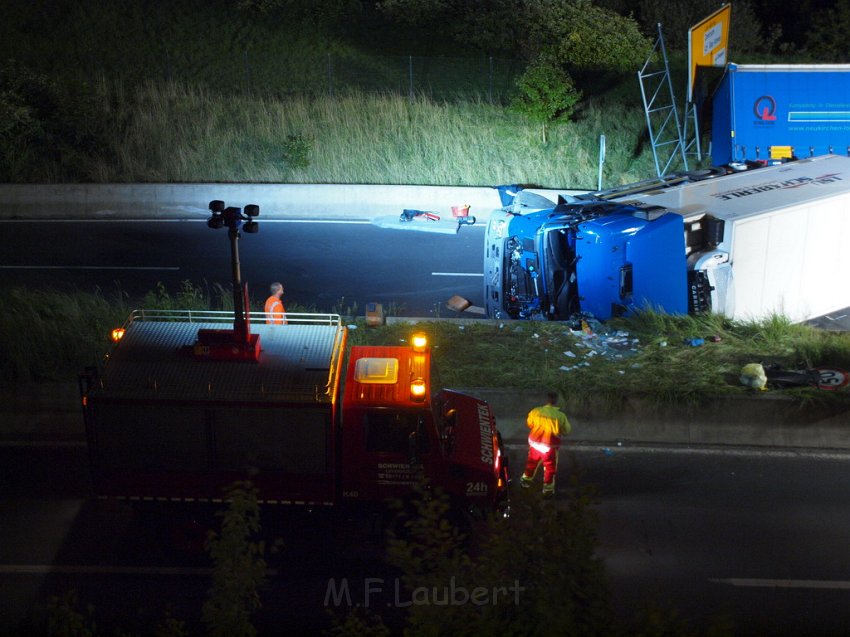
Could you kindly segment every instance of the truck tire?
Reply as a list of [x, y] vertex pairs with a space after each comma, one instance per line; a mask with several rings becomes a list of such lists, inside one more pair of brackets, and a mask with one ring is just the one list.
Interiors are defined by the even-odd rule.
[[165, 557], [176, 563], [195, 566], [207, 565], [211, 562], [205, 547], [209, 532], [215, 528], [215, 519], [213, 511], [199, 504], [162, 502], [135, 503], [134, 510], [139, 521], [154, 537]]

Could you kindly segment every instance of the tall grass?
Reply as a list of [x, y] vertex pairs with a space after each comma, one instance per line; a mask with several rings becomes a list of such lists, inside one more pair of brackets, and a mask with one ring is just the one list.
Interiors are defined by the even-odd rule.
[[[850, 371], [850, 334], [822, 331], [774, 317], [760, 322], [738, 323], [715, 316], [688, 317], [646, 313], [600, 326], [590, 338], [566, 323], [492, 322], [463, 325], [453, 322], [426, 322], [416, 327], [428, 333], [445, 387], [506, 387], [535, 390], [545, 387], [560, 389], [570, 407], [581, 407], [591, 403], [617, 409], [633, 396], [642, 396], [658, 404], [689, 403], [696, 405], [718, 394], [747, 392], [738, 379], [742, 365], [752, 362], [772, 362], [790, 370], [803, 366], [833, 366]], [[98, 362], [109, 347], [109, 332], [127, 318], [132, 303], [125, 293], [35, 291], [19, 288], [0, 290], [0, 302], [5, 310], [0, 316], [0, 356], [4, 362], [0, 381], [73, 380], [81, 369]], [[217, 285], [212, 289], [185, 281], [173, 292], [161, 285], [137, 301], [149, 309], [232, 309], [231, 292]], [[352, 344], [395, 344], [407, 341], [412, 330], [409, 324], [367, 328], [363, 319], [349, 319], [357, 324], [349, 339]], [[848, 391], [828, 392], [811, 389], [797, 393], [802, 400], [835, 400], [847, 402]], [[623, 351], [605, 346], [605, 339], [618, 331], [638, 343]], [[684, 339], [703, 337], [707, 342], [701, 347], [688, 346]], [[312, 310], [292, 306], [289, 311]], [[596, 357], [589, 354], [590, 349], [598, 350]]]
[[420, 96], [412, 100], [400, 95], [355, 93], [338, 96], [268, 98], [219, 95], [202, 86], [172, 83], [147, 83], [133, 91], [102, 85], [99, 89], [117, 121], [123, 122], [108, 142], [112, 150], [104, 158], [94, 157], [89, 173], [95, 182], [244, 182], [496, 185], [502, 183], [520, 183], [551, 187], [595, 188], [597, 179], [599, 134], [606, 134], [608, 151], [603, 185], [625, 183], [649, 176], [652, 170], [651, 156], [642, 151], [643, 112], [638, 106], [588, 104], [577, 121], [554, 126], [548, 144], [539, 143], [538, 126], [513, 112], [483, 101], [439, 102]]
[[[834, 366], [850, 371], [850, 335], [792, 324], [778, 317], [756, 322], [732, 322], [718, 316], [675, 316], [647, 313], [599, 326], [598, 333], [588, 337], [564, 323], [510, 322], [461, 326], [454, 323], [426, 323], [416, 327], [429, 333], [444, 386], [516, 387], [539, 391], [543, 386], [560, 390], [570, 408], [600, 407], [616, 411], [634, 397], [642, 397], [659, 406], [672, 404], [698, 406], [718, 395], [750, 393], [739, 381], [741, 366], [753, 362], [775, 363], [786, 369], [797, 369], [801, 366]], [[407, 339], [411, 327], [395, 325], [378, 329], [358, 330], [352, 335], [353, 342], [394, 343]], [[812, 389], [786, 392], [802, 400], [848, 402], [848, 390], [833, 392]], [[622, 351], [605, 345], [606, 338], [623, 332], [638, 343]], [[705, 344], [696, 348], [685, 341], [694, 338], [704, 338]]]
[[86, 366], [96, 364], [107, 350], [107, 339], [111, 329], [123, 322], [129, 312], [125, 295], [118, 293], [109, 297], [102, 293], [62, 292], [47, 290], [36, 292], [21, 288], [13, 288], [0, 291], [0, 303], [4, 309], [0, 316], [0, 358], [3, 362], [0, 380], [26, 382], [30, 381], [71, 379]]

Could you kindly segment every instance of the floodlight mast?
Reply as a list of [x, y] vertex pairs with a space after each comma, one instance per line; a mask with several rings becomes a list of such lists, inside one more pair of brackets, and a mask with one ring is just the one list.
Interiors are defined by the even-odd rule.
[[248, 233], [257, 233], [259, 225], [254, 219], [259, 213], [259, 207], [253, 204], [245, 206], [244, 211], [237, 207], [225, 207], [224, 201], [214, 200], [208, 204], [212, 215], [207, 222], [208, 227], [215, 230], [227, 225], [230, 244], [233, 286], [234, 320], [233, 330], [215, 330], [201, 329], [198, 333], [198, 341], [194, 347], [196, 357], [216, 360], [231, 359], [256, 361], [259, 354], [259, 337], [250, 333], [250, 308], [247, 285], [242, 283], [238, 243], [241, 226]]

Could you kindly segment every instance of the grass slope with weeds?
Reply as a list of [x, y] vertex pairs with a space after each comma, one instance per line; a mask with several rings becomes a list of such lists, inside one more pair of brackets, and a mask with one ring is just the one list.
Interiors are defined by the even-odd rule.
[[[615, 412], [636, 396], [656, 405], [701, 405], [717, 395], [746, 395], [752, 392], [738, 381], [742, 365], [754, 362], [779, 365], [783, 369], [830, 367], [850, 370], [850, 334], [826, 331], [791, 323], [778, 315], [759, 322], [735, 322], [716, 315], [676, 316], [647, 312], [601, 325], [592, 321], [593, 334], [562, 322], [424, 322], [414, 328], [406, 323], [366, 328], [364, 319], [348, 318], [358, 326], [350, 334], [350, 344], [404, 344], [415, 329], [428, 333], [444, 387], [498, 387], [535, 390], [545, 387], [561, 390], [571, 410], [591, 405]], [[109, 347], [109, 331], [124, 321], [132, 308], [127, 295], [119, 291], [111, 298], [103, 293], [32, 291], [16, 288], [0, 291], [0, 302], [6, 310], [0, 318], [0, 355], [6, 362], [0, 380], [15, 382], [73, 380], [85, 366], [97, 364]], [[186, 280], [173, 293], [162, 284], [139, 300], [145, 309], [232, 309], [232, 291], [221, 286], [198, 286]], [[809, 387], [782, 391], [802, 405], [816, 403], [848, 403], [848, 390], [824, 391]], [[704, 338], [702, 347], [689, 346], [687, 339]], [[289, 311], [317, 311], [293, 305]], [[337, 311], [357, 313], [349, 307]], [[257, 311], [262, 300], [254, 300]]]
[[[738, 381], [742, 365], [753, 362], [774, 363], [786, 369], [829, 366], [850, 370], [850, 335], [792, 324], [779, 316], [752, 323], [733, 322], [717, 315], [675, 316], [643, 312], [634, 317], [609, 322], [590, 336], [566, 323], [511, 322], [464, 325], [448, 322], [422, 323], [416, 327], [429, 335], [443, 384], [450, 387], [506, 387], [534, 390], [549, 386], [561, 391], [570, 409], [579, 409], [591, 405], [616, 412], [631, 398], [641, 397], [656, 405], [690, 405], [697, 408], [718, 395], [747, 395], [753, 392]], [[372, 344], [404, 342], [412, 331], [410, 325], [394, 325], [355, 331], [351, 341]], [[832, 392], [806, 387], [782, 392], [804, 403], [847, 402], [847, 390]], [[695, 348], [684, 341], [703, 337], [705, 344]]]
[[114, 119], [123, 123], [108, 140], [110, 151], [102, 158], [95, 156], [83, 171], [95, 182], [202, 182], [484, 185], [519, 183], [550, 187], [594, 188], [597, 181], [597, 139], [605, 132], [609, 148], [603, 184], [607, 186], [638, 180], [652, 173], [651, 153], [643, 153], [639, 143], [644, 126], [641, 108], [589, 103], [578, 120], [553, 126], [548, 144], [537, 142], [536, 125], [516, 113], [477, 98], [456, 102], [436, 101], [421, 95], [412, 100], [400, 95], [351, 92], [334, 97], [320, 96], [263, 97], [247, 95], [223, 95], [200, 86], [172, 83], [147, 83], [132, 91], [101, 86], [105, 110], [112, 109]]

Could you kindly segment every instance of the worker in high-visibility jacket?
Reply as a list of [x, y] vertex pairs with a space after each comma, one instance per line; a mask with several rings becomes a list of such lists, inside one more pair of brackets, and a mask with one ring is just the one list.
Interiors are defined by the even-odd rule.
[[571, 431], [571, 426], [566, 416], [557, 406], [558, 394], [550, 391], [547, 395], [547, 403], [542, 406], [536, 407], [530, 411], [527, 418], [529, 450], [525, 470], [521, 478], [521, 485], [524, 489], [530, 487], [541, 464], [544, 468], [543, 489], [544, 496], [553, 496], [555, 489], [555, 483], [558, 461], [558, 452], [561, 442], [561, 437], [568, 435]]
[[266, 323], [271, 324], [285, 324], [285, 309], [282, 302], [282, 298], [284, 291], [283, 285], [279, 282], [273, 282], [270, 287], [270, 294], [265, 303], [264, 311], [266, 315]]

